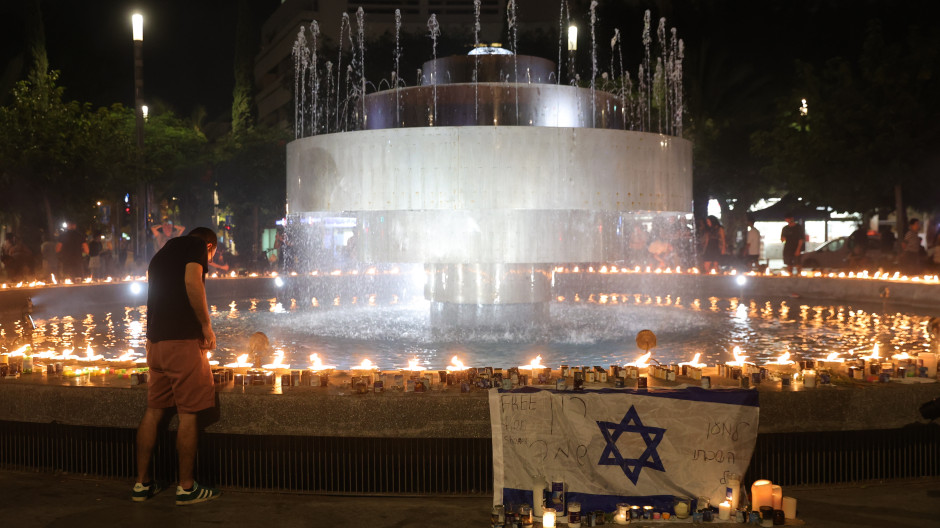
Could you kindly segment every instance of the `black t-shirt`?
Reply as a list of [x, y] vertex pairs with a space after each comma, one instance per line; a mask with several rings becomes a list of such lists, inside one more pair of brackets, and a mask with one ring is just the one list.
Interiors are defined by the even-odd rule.
[[805, 232], [801, 224], [795, 223], [796, 224], [783, 226], [781, 236], [784, 240], [784, 253], [788, 254], [792, 254], [796, 252], [798, 243], [805, 238]]
[[207, 243], [198, 237], [184, 236], [168, 240], [161, 250], [153, 257], [148, 268], [147, 337], [154, 342], [166, 340], [193, 339], [202, 339], [202, 328], [190, 303], [185, 289], [185, 266], [192, 261], [202, 266], [204, 281], [208, 265]]
[[64, 261], [80, 260], [82, 256], [82, 249], [83, 237], [77, 230], [69, 229], [62, 234], [58, 240], [62, 245], [60, 253], [60, 259]]

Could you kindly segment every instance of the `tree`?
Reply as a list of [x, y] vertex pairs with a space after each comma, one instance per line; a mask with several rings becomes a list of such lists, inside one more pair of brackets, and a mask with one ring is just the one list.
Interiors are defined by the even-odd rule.
[[92, 142], [93, 116], [88, 105], [63, 100], [64, 88], [56, 85], [58, 72], [33, 72], [28, 80], [20, 81], [13, 92], [13, 103], [0, 109], [0, 181], [6, 191], [0, 199], [5, 207], [20, 211], [37, 224], [44, 211], [45, 223], [50, 232], [54, 231], [55, 213], [81, 214], [81, 203], [91, 203], [99, 185], [91, 176], [92, 155], [89, 146]]
[[[828, 204], [837, 210], [868, 213], [898, 209], [902, 221], [904, 206], [900, 198], [912, 207], [936, 208], [936, 194], [940, 187], [934, 175], [940, 158], [934, 148], [940, 138], [940, 104], [936, 97], [940, 72], [940, 37], [917, 27], [908, 28], [906, 38], [887, 42], [880, 21], [870, 21], [859, 58], [834, 57], [819, 65], [800, 63], [798, 88], [786, 99], [779, 103], [779, 117], [776, 126], [753, 135], [753, 150], [767, 160], [766, 172], [785, 181], [789, 189], [814, 202]], [[800, 97], [807, 100], [806, 116], [798, 111]]]

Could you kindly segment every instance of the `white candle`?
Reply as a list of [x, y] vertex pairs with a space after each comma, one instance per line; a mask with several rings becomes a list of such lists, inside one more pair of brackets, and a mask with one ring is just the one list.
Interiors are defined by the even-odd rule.
[[758, 480], [753, 483], [751, 488], [752, 500], [752, 511], [759, 511], [761, 506], [773, 506], [772, 491], [772, 483], [768, 480]]
[[796, 519], [796, 510], [797, 500], [792, 497], [782, 497], [782, 507], [786, 519]]
[[926, 374], [928, 378], [937, 378], [937, 372], [938, 358], [936, 353], [921, 352], [916, 356], [927, 370]]
[[542, 526], [545, 528], [554, 528], [556, 525], [556, 513], [554, 508], [545, 508], [543, 512], [542, 519]]
[[804, 387], [809, 388], [814, 388], [816, 385], [816, 374], [815, 370], [803, 370], [803, 377]]
[[719, 520], [729, 520], [730, 518], [731, 502], [725, 501], [719, 504], [719, 514], [718, 516]]
[[730, 505], [732, 510], [736, 510], [738, 508], [740, 497], [740, 489], [741, 487], [739, 478], [737, 474], [732, 474], [729, 479], [727, 487], [731, 489]]
[[782, 509], [782, 498], [783, 496], [782, 491], [782, 487], [777, 485], [772, 485], [771, 494], [772, 492], [772, 507], [776, 510]]
[[533, 512], [536, 517], [543, 517], [544, 495], [546, 485], [544, 481], [533, 484], [532, 492], [533, 494]]

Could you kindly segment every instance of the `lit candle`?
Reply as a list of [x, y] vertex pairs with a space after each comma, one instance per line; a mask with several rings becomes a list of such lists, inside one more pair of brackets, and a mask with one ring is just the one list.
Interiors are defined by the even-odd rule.
[[719, 514], [718, 516], [719, 520], [729, 520], [730, 518], [731, 503], [727, 501], [719, 503]]
[[617, 503], [617, 511], [614, 518], [615, 523], [621, 525], [625, 525], [629, 524], [629, 505], [625, 503]]
[[926, 376], [929, 378], [937, 378], [937, 371], [938, 359], [936, 353], [921, 352], [916, 356], [921, 366], [926, 367]]
[[782, 497], [782, 507], [786, 519], [796, 519], [796, 512], [797, 500], [792, 497]]
[[[544, 528], [554, 528], [556, 525], [556, 512], [554, 508], [545, 508], [543, 512], [542, 520], [542, 524]], [[626, 524], [625, 522], [621, 524]]]
[[775, 510], [779, 510], [782, 509], [782, 498], [783, 496], [782, 491], [782, 487], [778, 485], [772, 485], [771, 491], [772, 497], [772, 505]]
[[246, 374], [248, 370], [252, 365], [248, 360], [249, 354], [244, 354], [237, 357], [235, 363], [230, 363], [223, 366], [227, 368], [232, 368], [236, 374]]
[[805, 388], [814, 388], [816, 385], [816, 374], [815, 370], [803, 370], [803, 382]]
[[773, 507], [772, 490], [772, 483], [768, 480], [758, 480], [753, 483], [751, 488], [752, 502], [752, 511], [759, 511], [762, 505], [763, 506]]

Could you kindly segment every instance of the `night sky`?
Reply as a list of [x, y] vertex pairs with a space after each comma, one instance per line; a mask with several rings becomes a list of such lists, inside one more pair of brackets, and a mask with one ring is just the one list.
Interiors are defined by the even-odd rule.
[[[66, 97], [102, 106], [116, 102], [133, 105], [133, 49], [129, 16], [137, 8], [145, 15], [144, 66], [144, 94], [148, 104], [161, 99], [182, 117], [189, 117], [197, 104], [207, 108], [209, 120], [228, 118], [233, 84], [233, 57], [237, 0], [42, 0], [50, 66], [62, 72], [59, 83], [67, 88]], [[903, 38], [903, 28], [912, 23], [937, 24], [940, 2], [921, 0], [663, 0], [656, 2], [609, 0], [602, 2], [598, 41], [608, 42], [614, 26], [624, 32], [624, 52], [631, 71], [635, 72], [635, 54], [641, 50], [638, 33], [644, 8], [652, 8], [654, 20], [663, 15], [687, 42], [687, 76], [694, 73], [696, 55], [722, 60], [721, 69], [755, 75], [771, 75], [780, 83], [787, 83], [794, 59], [821, 60], [837, 55], [850, 56], [860, 49], [867, 20], [875, 16], [885, 20], [889, 37]], [[25, 33], [22, 20], [25, 2], [6, 0], [0, 4], [0, 67], [4, 67], [24, 49]], [[276, 8], [280, 0], [252, 0], [259, 26]], [[523, 44], [520, 49], [555, 59], [557, 50], [526, 50]], [[601, 58], [600, 67], [606, 71], [609, 58]], [[587, 14], [573, 11], [584, 23]], [[589, 39], [587, 28], [582, 28], [584, 39]], [[702, 61], [701, 68], [712, 68], [711, 64]], [[731, 75], [723, 72], [714, 82]], [[387, 53], [372, 47], [370, 53]], [[525, 13], [518, 14], [524, 25]], [[580, 61], [589, 70], [588, 61]]]
[[[147, 103], [160, 98], [182, 117], [188, 117], [197, 104], [206, 107], [210, 120], [225, 116], [229, 111], [234, 82], [233, 63], [237, 1], [231, 0], [43, 0], [42, 7], [50, 67], [61, 71], [60, 84], [66, 87], [66, 97], [102, 106], [117, 102], [133, 107], [133, 45], [130, 16], [137, 9], [145, 16], [144, 37], [144, 92]], [[21, 19], [24, 6], [11, 0], [4, 0], [0, 9], [0, 67], [22, 50], [24, 35]], [[279, 5], [278, 0], [253, 0], [262, 21]]]

